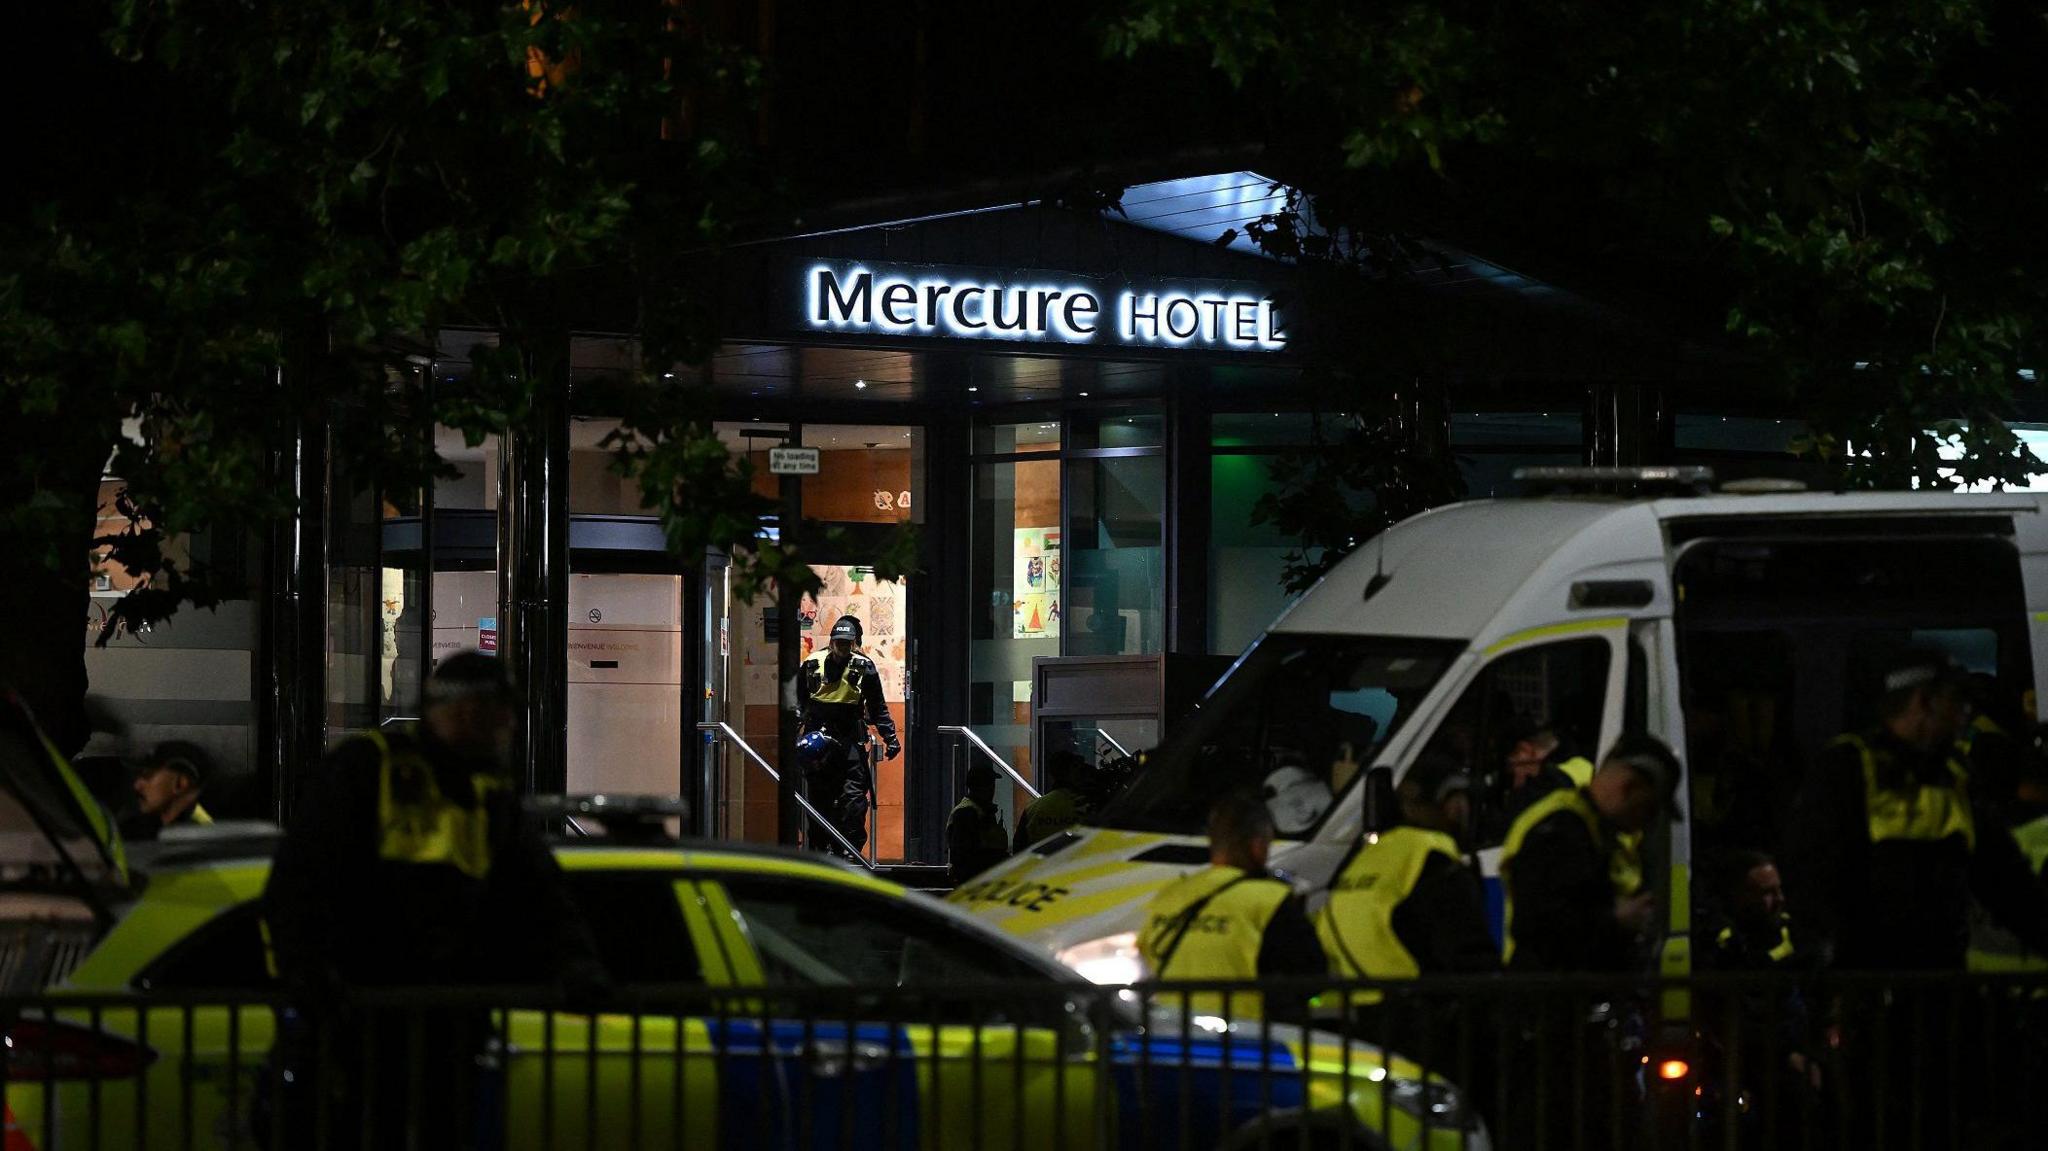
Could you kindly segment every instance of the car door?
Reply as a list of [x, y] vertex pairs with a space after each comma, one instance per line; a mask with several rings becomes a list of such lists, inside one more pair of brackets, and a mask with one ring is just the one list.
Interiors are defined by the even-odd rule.
[[[850, 1134], [863, 1146], [898, 1147], [1078, 1148], [1099, 1145], [1114, 1127], [1111, 1095], [1097, 1091], [1092, 1038], [1056, 978], [1006, 948], [912, 899], [844, 883], [782, 875], [722, 874], [699, 882], [716, 922], [727, 925], [737, 983], [758, 982], [765, 990], [764, 1015], [778, 1013], [778, 987], [793, 992], [786, 1004], [804, 1010], [770, 1019], [768, 1041], [782, 1065], [794, 1120], [783, 1145], [801, 1148], [844, 1146]], [[971, 988], [1000, 981], [1016, 989], [1000, 998]], [[1042, 990], [1016, 988], [1020, 979], [1043, 985]]]
[[724, 1118], [759, 1111], [768, 1082], [758, 1071], [760, 1043], [724, 1031], [690, 990], [725, 981], [725, 967], [717, 955], [701, 947], [705, 931], [699, 918], [684, 905], [695, 897], [691, 886], [675, 870], [604, 867], [602, 855], [563, 858], [571, 893], [591, 930], [600, 960], [620, 996], [645, 994], [668, 1010], [590, 1015], [564, 1011], [508, 1010], [499, 1022], [505, 1042], [504, 1146], [559, 1148], [759, 1146]]

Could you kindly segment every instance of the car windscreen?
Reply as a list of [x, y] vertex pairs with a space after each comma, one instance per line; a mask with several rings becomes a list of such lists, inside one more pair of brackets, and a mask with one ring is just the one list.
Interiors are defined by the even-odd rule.
[[1196, 712], [1174, 724], [1128, 789], [1096, 821], [1120, 829], [1202, 835], [1209, 806], [1225, 791], [1239, 787], [1262, 790], [1281, 836], [1306, 836], [1398, 730], [1464, 647], [1463, 641], [1271, 633], [1260, 640], [1212, 691]]

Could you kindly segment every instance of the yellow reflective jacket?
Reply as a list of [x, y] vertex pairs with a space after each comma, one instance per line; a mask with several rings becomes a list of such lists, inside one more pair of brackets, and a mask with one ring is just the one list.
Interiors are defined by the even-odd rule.
[[[1456, 864], [1462, 861], [1455, 840], [1446, 834], [1410, 826], [1398, 826], [1380, 835], [1378, 841], [1362, 848], [1332, 883], [1329, 897], [1315, 917], [1315, 928], [1336, 975], [1348, 979], [1405, 979], [1419, 976], [1421, 966], [1394, 930], [1394, 911], [1412, 894], [1432, 855], [1439, 855]], [[1376, 989], [1354, 993], [1352, 1002], [1362, 1005], [1378, 1004], [1384, 994]]]
[[[1234, 867], [1211, 866], [1172, 883], [1152, 899], [1139, 940], [1139, 950], [1155, 978], [1165, 982], [1250, 980], [1256, 978], [1266, 927], [1293, 892], [1285, 882], [1265, 875], [1251, 875]], [[1240, 992], [1228, 997], [1228, 1016], [1238, 1018], [1258, 1018], [1264, 1014], [1263, 1000], [1256, 992]], [[1226, 1015], [1225, 995], [1215, 992], [1199, 992], [1186, 997], [1186, 1009], [1196, 1014]]]

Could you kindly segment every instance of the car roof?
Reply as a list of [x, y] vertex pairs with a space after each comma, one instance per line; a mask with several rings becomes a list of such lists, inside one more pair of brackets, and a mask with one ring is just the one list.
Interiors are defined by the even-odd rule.
[[[550, 846], [565, 871], [686, 871], [718, 875], [740, 875], [808, 880], [856, 888], [881, 897], [903, 899], [942, 919], [963, 934], [987, 941], [1040, 968], [1048, 976], [1065, 979], [1079, 978], [1048, 954], [992, 927], [948, 903], [877, 876], [846, 861], [809, 851], [772, 845], [689, 839], [643, 843], [610, 843], [601, 838], [557, 840]], [[274, 825], [216, 824], [220, 830], [204, 829], [150, 845], [140, 870], [179, 871], [268, 862], [282, 834]]]

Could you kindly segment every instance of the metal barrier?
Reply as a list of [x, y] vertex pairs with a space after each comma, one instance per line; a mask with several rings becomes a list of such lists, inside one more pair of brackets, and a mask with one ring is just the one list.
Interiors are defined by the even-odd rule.
[[972, 729], [963, 725], [940, 725], [935, 729], [940, 733], [960, 736], [979, 751], [1034, 799], [1040, 796], [1040, 791], [1023, 777]]
[[[842, 845], [851, 856], [871, 871], [876, 869], [876, 863], [858, 848], [808, 800], [801, 790], [794, 790], [792, 795], [813, 820], [816, 826], [821, 827]], [[781, 782], [781, 774], [753, 749], [742, 736], [724, 721], [705, 721], [696, 725], [700, 732], [719, 733], [734, 744], [777, 783]], [[874, 839], [871, 829], [870, 842]]]
[[1692, 1023], [1657, 1029], [1642, 1012], [1673, 984], [1542, 977], [1435, 979], [1402, 984], [1278, 981], [1100, 987], [1058, 981], [922, 984], [939, 965], [904, 955], [902, 987], [633, 988], [587, 1003], [532, 989], [401, 989], [330, 998], [311, 1016], [264, 995], [51, 996], [0, 1001], [9, 1148], [406, 1147], [505, 1149], [704, 1147], [1079, 1148], [1769, 1148], [1775, 1147], [2020, 1148], [2042, 1145], [2048, 1106], [2039, 1078], [2048, 1067], [2048, 982], [2041, 977], [1845, 977], [1816, 982], [1769, 976], [1702, 977], [1685, 983], [1696, 1009]]

